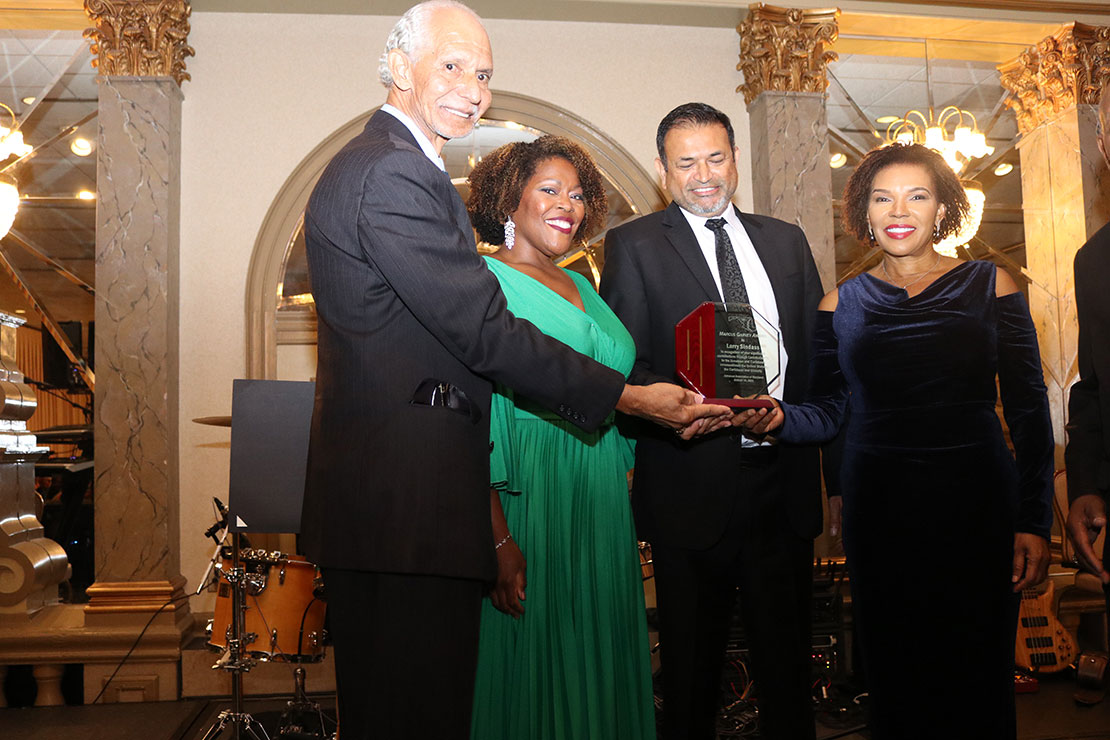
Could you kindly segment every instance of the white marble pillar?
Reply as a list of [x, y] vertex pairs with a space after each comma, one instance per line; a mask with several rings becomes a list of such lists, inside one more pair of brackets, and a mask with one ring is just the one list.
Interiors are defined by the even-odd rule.
[[[96, 241], [96, 307], [95, 478], [94, 482], [96, 581], [88, 590], [89, 602], [85, 609], [86, 627], [117, 634], [118, 645], [130, 641], [152, 613], [160, 613], [135, 653], [104, 697], [114, 700], [137, 684], [145, 700], [177, 698], [180, 645], [191, 622], [188, 601], [181, 598], [185, 580], [180, 573], [178, 503], [178, 258], [181, 88], [173, 77], [101, 76], [99, 82], [98, 200]], [[88, 701], [100, 691], [119, 657], [114, 644], [102, 651], [98, 660], [85, 662], [85, 694]]]
[[755, 3], [750, 6], [748, 17], [737, 28], [740, 39], [739, 69], [745, 78], [738, 90], [743, 92], [748, 107], [754, 208], [757, 213], [772, 216], [800, 226], [808, 239], [825, 291], [835, 287], [835, 248], [826, 105], [827, 65], [838, 57], [830, 48], [838, 36], [839, 9], [794, 9]]
[[1012, 93], [1007, 104], [1014, 110], [1022, 136], [1018, 146], [1021, 162], [1022, 188], [1029, 303], [1037, 333], [1054, 426], [1058, 466], [1063, 464], [1068, 391], [1078, 377], [1073, 262], [1076, 251], [1110, 218], [1110, 176], [1096, 142], [1097, 105], [1104, 70], [1110, 69], [1110, 29], [1071, 22], [1009, 62], [999, 66], [1003, 86]]
[[798, 225], [806, 233], [825, 291], [835, 286], [835, 248], [825, 93], [764, 91], [749, 104], [753, 199], [755, 211]]
[[1073, 262], [1076, 251], [1110, 218], [1110, 177], [1096, 143], [1095, 124], [1097, 113], [1095, 106], [1087, 104], [1072, 107], [1024, 134], [1018, 146], [1021, 163], [1023, 207], [1025, 227], [1027, 274], [1031, 281], [1028, 291], [1030, 308], [1037, 330], [1057, 445], [1058, 462], [1062, 467], [1068, 390], [1077, 378], [1077, 324], [1075, 312]]
[[96, 270], [96, 366], [99, 370], [95, 398], [95, 449], [96, 573], [98, 582], [173, 581], [179, 577], [177, 476], [178, 320], [178, 253], [181, 89], [172, 78], [100, 77]]

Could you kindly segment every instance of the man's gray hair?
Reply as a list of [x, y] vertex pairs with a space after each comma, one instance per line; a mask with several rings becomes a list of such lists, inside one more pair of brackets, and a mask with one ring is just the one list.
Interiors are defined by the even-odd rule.
[[456, 0], [427, 0], [412, 7], [402, 15], [393, 28], [387, 39], [385, 48], [379, 60], [379, 76], [383, 86], [391, 87], [393, 83], [388, 61], [389, 52], [395, 49], [402, 51], [415, 62], [428, 39], [427, 23], [435, 10], [443, 8], [455, 8], [468, 12], [480, 23], [481, 19], [471, 8]]

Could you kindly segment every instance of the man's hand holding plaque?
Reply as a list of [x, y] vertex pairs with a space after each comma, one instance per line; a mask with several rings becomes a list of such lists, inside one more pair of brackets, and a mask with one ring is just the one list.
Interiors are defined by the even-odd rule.
[[676, 373], [691, 389], [705, 396], [705, 403], [740, 408], [773, 408], [771, 400], [756, 397], [767, 394], [768, 386], [778, 378], [781, 336], [778, 329], [749, 304], [704, 302], [676, 324]]

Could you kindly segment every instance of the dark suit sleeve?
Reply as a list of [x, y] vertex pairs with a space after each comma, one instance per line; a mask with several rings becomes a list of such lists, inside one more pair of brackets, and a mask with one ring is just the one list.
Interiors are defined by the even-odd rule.
[[1077, 253], [1074, 264], [1076, 308], [1079, 328], [1078, 337], [1078, 367], [1080, 379], [1072, 386], [1069, 397], [1067, 435], [1065, 458], [1069, 500], [1073, 501], [1082, 495], [1091, 494], [1105, 495], [1106, 480], [1100, 480], [1105, 462], [1105, 449], [1103, 421], [1100, 403], [1100, 381], [1093, 359], [1093, 344], [1092, 329], [1093, 319], [1092, 302], [1096, 296], [1089, 293], [1090, 283], [1094, 276], [1089, 266], [1084, 270], [1084, 257], [1086, 250], [1082, 249]]
[[397, 151], [374, 162], [364, 182], [358, 224], [360, 245], [367, 260], [374, 266], [413, 315], [446, 349], [471, 369], [536, 400], [578, 426], [588, 430], [597, 428], [614, 408], [625, 384], [623, 376], [543, 334], [528, 322], [512, 317], [496, 279], [474, 250], [463, 229], [470, 225], [455, 222], [450, 209], [453, 197], [448, 177], [435, 172], [429, 178], [427, 162], [416, 152]]
[[625, 326], [633, 338], [636, 346], [636, 359], [628, 381], [637, 385], [647, 385], [659, 382], [673, 382], [673, 380], [657, 373], [650, 365], [651, 336], [650, 309], [648, 295], [633, 247], [622, 238], [619, 231], [610, 231], [605, 240], [605, 263], [599, 289], [599, 293]]

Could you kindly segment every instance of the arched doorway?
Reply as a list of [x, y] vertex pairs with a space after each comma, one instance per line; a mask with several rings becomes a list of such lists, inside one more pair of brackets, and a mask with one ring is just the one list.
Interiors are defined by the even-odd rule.
[[[303, 209], [316, 182], [329, 160], [365, 126], [374, 109], [338, 129], [325, 139], [292, 172], [271, 205], [256, 239], [248, 272], [246, 297], [248, 378], [308, 380], [314, 373], [316, 334], [315, 316], [304, 258], [302, 228]], [[448, 143], [444, 150], [445, 163], [457, 187], [465, 188], [465, 175], [483, 153], [509, 140], [527, 140], [544, 133], [563, 135], [584, 145], [592, 154], [606, 180], [610, 201], [609, 226], [662, 207], [664, 196], [655, 181], [626, 150], [590, 124], [567, 111], [534, 98], [507, 92], [495, 92], [493, 104], [471, 135]], [[582, 261], [582, 272], [594, 273], [602, 255], [602, 244], [596, 243]]]

